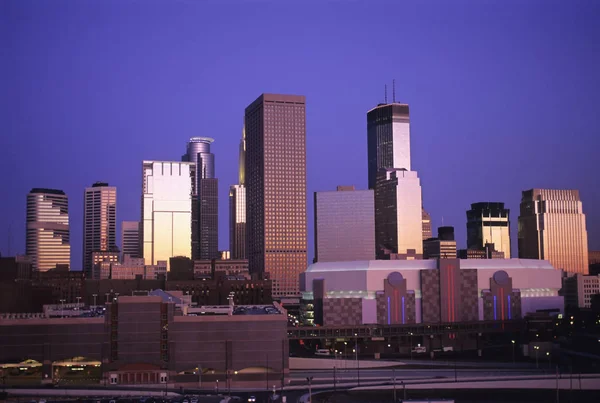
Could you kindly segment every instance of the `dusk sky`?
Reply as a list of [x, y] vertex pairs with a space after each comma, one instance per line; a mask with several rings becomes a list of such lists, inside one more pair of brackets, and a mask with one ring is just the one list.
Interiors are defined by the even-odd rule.
[[517, 221], [521, 190], [533, 188], [579, 188], [587, 221], [589, 249], [600, 250], [600, 1], [499, 0], [427, 1], [274, 1], [260, 0], [184, 1], [122, 0], [100, 1], [0, 0], [0, 169], [2, 173], [0, 220], [0, 253], [25, 253], [25, 197], [32, 187], [62, 188], [69, 196], [71, 227], [72, 269], [81, 269], [84, 188], [99, 180], [117, 187], [118, 244], [121, 220], [140, 220], [141, 160], [180, 160], [190, 136], [214, 137], [213, 149], [219, 186], [219, 249], [228, 249], [228, 187], [237, 181], [238, 150], [245, 107], [264, 92], [306, 95], [307, 108], [307, 200], [310, 262], [313, 256], [313, 192], [352, 184], [361, 189], [367, 188], [367, 150], [366, 111], [384, 101], [384, 87], [396, 79], [396, 100], [410, 104], [413, 167], [421, 178], [424, 206], [432, 215], [434, 231], [442, 223], [455, 226], [459, 248], [466, 244], [466, 211], [474, 201], [501, 201], [511, 209], [513, 255], [517, 256]]

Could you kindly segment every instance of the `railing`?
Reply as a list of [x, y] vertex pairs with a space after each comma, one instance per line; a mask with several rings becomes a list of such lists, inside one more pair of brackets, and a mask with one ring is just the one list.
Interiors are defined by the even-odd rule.
[[490, 321], [468, 322], [459, 322], [432, 324], [379, 325], [343, 326], [304, 327], [292, 328], [288, 329], [288, 339], [302, 339], [343, 338], [361, 338], [376, 337], [399, 336], [414, 336], [448, 334], [455, 333], [486, 333], [516, 331], [522, 330], [525, 326], [525, 322], [521, 320], [513, 320], [509, 321]]

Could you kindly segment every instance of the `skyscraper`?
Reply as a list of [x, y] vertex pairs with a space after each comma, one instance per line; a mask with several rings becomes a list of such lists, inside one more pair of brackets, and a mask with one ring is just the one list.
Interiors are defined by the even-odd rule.
[[475, 249], [484, 250], [486, 244], [494, 244], [496, 251], [503, 252], [506, 259], [511, 258], [510, 223], [510, 210], [504, 207], [504, 203], [494, 202], [481, 202], [471, 204], [471, 210], [466, 211], [467, 217], [467, 249]]
[[233, 259], [247, 259], [246, 248], [246, 199], [245, 176], [245, 125], [244, 123], [239, 149], [239, 171], [238, 184], [230, 186], [229, 199], [229, 228], [230, 252]]
[[375, 250], [374, 197], [373, 190], [355, 190], [354, 186], [338, 186], [336, 191], [314, 192], [314, 200], [315, 262], [375, 260]]
[[182, 156], [182, 160], [196, 165], [192, 199], [192, 259], [212, 259], [218, 257], [218, 181], [215, 177], [214, 155], [210, 151], [210, 146], [215, 140], [207, 137], [192, 137], [187, 144], [187, 152]]
[[229, 216], [230, 232], [229, 236], [230, 246], [230, 251], [232, 259], [246, 259], [246, 188], [242, 185], [230, 185], [229, 200], [229, 206], [230, 212]]
[[582, 204], [578, 190], [531, 189], [523, 192], [520, 207], [520, 215], [518, 221], [518, 240], [519, 258], [541, 259], [549, 261], [555, 268], [564, 270], [568, 272], [587, 274], [589, 270], [588, 263], [588, 245], [585, 216], [582, 210]]
[[245, 109], [246, 143], [245, 180], [247, 191], [247, 237], [249, 268], [251, 273], [269, 272], [273, 283], [273, 297], [294, 296], [299, 295], [299, 275], [307, 269], [306, 177], [306, 140], [305, 117], [305, 97], [293, 95], [262, 94]]
[[389, 104], [381, 104], [367, 112], [368, 148], [368, 185], [369, 189], [374, 189], [376, 182], [379, 169], [384, 168], [403, 168], [410, 172], [411, 168], [410, 130], [409, 107], [407, 104], [395, 103]]
[[123, 256], [128, 255], [132, 258], [139, 258], [141, 254], [140, 253], [140, 236], [139, 221], [122, 221], [121, 228], [121, 251]]
[[408, 254], [411, 249], [419, 256], [423, 253], [422, 201], [420, 181], [416, 172], [397, 168], [380, 169], [375, 188], [375, 215], [376, 251], [379, 259], [385, 259], [388, 254]]
[[411, 256], [412, 255], [422, 255], [424, 230], [421, 187], [417, 172], [411, 170], [410, 125], [409, 108], [407, 104], [397, 103], [395, 101], [390, 104], [381, 104], [367, 112], [368, 178], [369, 188], [375, 190], [375, 213], [376, 251], [378, 259], [386, 259], [391, 254]]
[[116, 187], [109, 186], [108, 183], [97, 182], [84, 190], [84, 220], [83, 243], [83, 260], [82, 267], [86, 274], [90, 274], [93, 267], [92, 256], [92, 252], [99, 252], [116, 251]]
[[191, 257], [192, 191], [192, 181], [196, 164], [189, 162], [154, 161], [143, 161], [142, 208], [142, 219], [140, 227], [143, 241], [142, 246], [143, 256], [146, 265], [156, 265], [160, 261], [169, 261], [170, 257], [178, 256]]
[[67, 195], [61, 190], [51, 189], [33, 188], [27, 196], [26, 239], [26, 255], [30, 257], [33, 270], [42, 271], [53, 269], [58, 265], [70, 265], [70, 243], [68, 201]]

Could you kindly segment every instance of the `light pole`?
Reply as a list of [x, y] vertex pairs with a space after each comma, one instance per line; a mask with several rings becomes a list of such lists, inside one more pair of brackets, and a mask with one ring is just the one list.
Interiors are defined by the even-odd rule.
[[98, 294], [93, 294], [92, 297], [93, 295], [94, 303], [94, 308], [96, 305], [96, 299]]
[[81, 302], [81, 297], [79, 296], [77, 297], [76, 298], [78, 307], [79, 309], [80, 300]]
[[313, 379], [312, 375], [311, 377], [306, 377], [308, 384], [309, 390], [309, 394], [308, 403], [312, 403], [312, 394], [311, 383]]
[[539, 369], [538, 352], [539, 354], [539, 346], [534, 346], [536, 361], [536, 368]]
[[549, 369], [550, 371], [551, 369], [551, 359], [550, 352], [546, 352], [546, 356], [548, 357]]
[[515, 340], [511, 340], [512, 346], [512, 353], [513, 365], [515, 365], [515, 342], [516, 344]]
[[413, 359], [412, 344], [412, 338], [413, 334], [412, 332], [408, 333], [410, 334], [410, 349], [409, 347], [410, 353], [410, 357], [411, 361]]
[[357, 333], [355, 333], [355, 354], [357, 369], [357, 383], [359, 387], [360, 385], [360, 366], [358, 358], [358, 343], [357, 345], [358, 340]]
[[61, 305], [61, 318], [64, 317], [64, 305], [65, 299], [60, 299]]

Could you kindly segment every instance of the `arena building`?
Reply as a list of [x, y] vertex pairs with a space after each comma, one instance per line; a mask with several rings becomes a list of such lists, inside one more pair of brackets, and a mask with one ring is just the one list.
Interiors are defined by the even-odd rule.
[[381, 260], [313, 263], [301, 277], [304, 323], [326, 326], [352, 326], [364, 324], [388, 325], [418, 323], [440, 323], [519, 319], [530, 313], [545, 311], [560, 313], [564, 311], [564, 299], [558, 294], [561, 287], [561, 273], [546, 261], [523, 259], [493, 259], [483, 260], [440, 259], [436, 260]]

